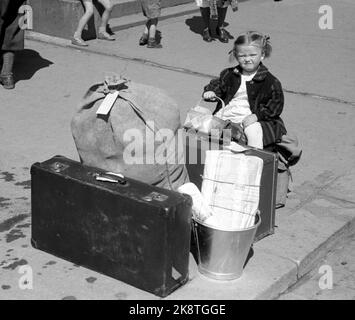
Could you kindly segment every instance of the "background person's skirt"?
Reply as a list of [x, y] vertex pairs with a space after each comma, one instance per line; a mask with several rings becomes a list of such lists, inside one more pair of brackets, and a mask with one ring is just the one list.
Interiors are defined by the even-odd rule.
[[0, 50], [7, 51], [16, 51], [24, 49], [24, 30], [21, 29], [19, 25], [19, 18], [20, 16], [18, 12], [20, 7], [24, 4], [25, 0], [0, 0]]
[[157, 18], [160, 16], [161, 12], [161, 0], [140, 0], [140, 1], [142, 8], [143, 13], [148, 19], [152, 19]]

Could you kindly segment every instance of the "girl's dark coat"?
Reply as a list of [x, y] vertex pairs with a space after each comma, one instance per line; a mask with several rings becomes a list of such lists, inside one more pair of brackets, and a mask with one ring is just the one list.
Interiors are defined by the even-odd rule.
[[[278, 79], [271, 74], [265, 66], [261, 63], [256, 74], [252, 80], [246, 83], [247, 92], [249, 103], [251, 110], [257, 117], [262, 127], [263, 133], [263, 140], [264, 148], [272, 145], [281, 141], [281, 137], [287, 132], [280, 115], [283, 109], [284, 103], [284, 97], [281, 84]], [[204, 89], [204, 91], [212, 91], [223, 100], [226, 106], [230, 102], [240, 86], [241, 82], [241, 70], [239, 66], [228, 68], [222, 71], [219, 78], [213, 79]], [[215, 113], [221, 108], [221, 104], [219, 103], [214, 113]]]

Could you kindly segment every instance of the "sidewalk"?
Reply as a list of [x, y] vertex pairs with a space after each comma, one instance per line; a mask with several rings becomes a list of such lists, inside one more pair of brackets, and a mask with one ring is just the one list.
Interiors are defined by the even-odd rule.
[[[30, 178], [29, 169], [32, 163], [60, 154], [77, 160], [78, 158], [70, 132], [69, 123], [78, 101], [89, 86], [101, 80], [105, 71], [121, 72], [130, 79], [163, 88], [178, 102], [183, 120], [188, 109], [198, 101], [202, 88], [209, 80], [209, 75], [216, 75], [226, 61], [225, 53], [232, 47], [216, 41], [211, 44], [204, 43], [199, 34], [189, 31], [186, 21], [196, 21], [194, 13], [164, 20], [158, 25], [164, 37], [162, 50], [148, 50], [137, 45], [142, 26], [119, 30], [115, 44], [92, 40], [87, 50], [73, 48], [69, 43], [31, 34], [31, 39], [39, 39], [45, 42], [26, 40], [26, 50], [18, 60], [17, 69], [22, 70], [15, 91], [7, 91], [0, 88], [2, 119], [0, 126], [0, 299], [160, 299], [155, 296], [113, 279], [34, 249], [30, 245]], [[346, 66], [352, 64], [352, 57], [346, 53], [355, 46], [347, 40], [355, 23], [348, 19], [355, 8], [349, 1], [329, 1], [342, 15], [342, 21], [336, 20], [340, 28], [325, 32], [309, 28], [312, 15], [318, 17], [317, 1], [300, 1], [288, 2], [253, 1], [241, 2], [238, 14], [229, 13], [227, 30], [238, 30], [249, 25], [271, 33], [274, 46], [274, 55], [266, 64], [284, 85], [286, 103], [283, 117], [289, 130], [297, 132], [303, 147], [303, 159], [293, 170], [294, 183], [286, 207], [276, 211], [276, 233], [254, 244], [254, 255], [249, 261], [241, 278], [230, 282], [219, 282], [207, 279], [199, 274], [192, 255], [190, 261], [190, 282], [165, 298], [190, 300], [271, 299], [275, 298], [316, 265], [320, 258], [338, 242], [354, 231], [355, 215], [355, 172], [353, 168], [355, 153], [355, 139], [352, 126], [355, 122], [354, 92], [349, 88], [355, 77]], [[18, 286], [20, 265], [30, 265], [33, 271], [34, 283], [33, 290], [21, 290]], [[313, 67], [300, 71], [299, 65], [304, 60], [306, 48], [311, 54], [306, 58]], [[290, 21], [294, 21], [304, 12], [303, 23], [291, 31]], [[329, 58], [337, 55], [344, 57], [335, 64], [329, 64]], [[261, 16], [265, 10], [271, 14], [262, 20], [253, 17]], [[327, 55], [311, 55], [323, 51], [328, 46]], [[330, 78], [326, 74], [337, 69]], [[306, 41], [308, 47], [299, 46]]]
[[[229, 9], [226, 20], [226, 28], [233, 37], [237, 34], [246, 30], [258, 30], [271, 36], [273, 51], [271, 58], [265, 61], [275, 75], [279, 77], [285, 89], [295, 93], [307, 93], [349, 102], [355, 105], [355, 93], [352, 86], [353, 72], [348, 66], [355, 64], [355, 57], [347, 53], [351, 51], [353, 43], [353, 34], [355, 7], [351, 0], [331, 0], [326, 3], [333, 8], [334, 30], [321, 30], [318, 24], [320, 17], [319, 8], [324, 4], [322, 0], [304, 0], [275, 2], [271, 0], [251, 0], [239, 2], [239, 9], [236, 13]], [[116, 42], [93, 40], [89, 41], [90, 46], [81, 50], [118, 57], [148, 64], [159, 65], [163, 68], [200, 73], [207, 76], [218, 74], [224, 66], [229, 65], [227, 53], [232, 47], [233, 39], [227, 44], [221, 43], [216, 38], [213, 44], [202, 41], [202, 21], [199, 11], [194, 2], [193, 3], [163, 9], [158, 28], [161, 33], [163, 49], [157, 50], [149, 50], [145, 47], [138, 46], [138, 41], [142, 32], [145, 19], [142, 14], [131, 15], [110, 20], [110, 24], [116, 35]], [[28, 32], [29, 38], [52, 42], [71, 47], [70, 40], [50, 38]], [[339, 47], [343, 50], [347, 58], [334, 60], [329, 58], [335, 54], [339, 55]], [[335, 87], [332, 81], [326, 81], [329, 77], [341, 74]], [[186, 12], [187, 16], [179, 16]]]

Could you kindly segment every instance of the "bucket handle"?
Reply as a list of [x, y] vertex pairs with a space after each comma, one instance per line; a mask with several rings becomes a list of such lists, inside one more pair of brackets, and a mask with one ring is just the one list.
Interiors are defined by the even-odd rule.
[[193, 220], [191, 221], [192, 227], [192, 228], [196, 244], [197, 250], [197, 256], [198, 260], [197, 263], [200, 264], [201, 259], [200, 255], [200, 251], [198, 238], [198, 234], [196, 228], [197, 223]]

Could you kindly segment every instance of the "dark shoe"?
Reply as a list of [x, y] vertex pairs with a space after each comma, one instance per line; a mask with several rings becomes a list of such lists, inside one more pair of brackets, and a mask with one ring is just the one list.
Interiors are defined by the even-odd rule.
[[140, 39], [139, 41], [139, 45], [142, 46], [146, 45], [147, 43], [148, 45], [148, 35], [143, 34]]
[[115, 38], [106, 32], [99, 32], [97, 38], [101, 40], [103, 40], [114, 41], [115, 39]]
[[162, 45], [161, 44], [157, 42], [155, 38], [149, 38], [148, 41], [147, 48], [162, 48]]
[[229, 39], [227, 32], [222, 28], [217, 27], [216, 32], [217, 36], [218, 36], [220, 41], [224, 43], [228, 43]]
[[74, 36], [71, 40], [71, 43], [77, 46], [85, 47], [89, 46], [88, 45], [83, 39], [75, 37]]
[[6, 90], [7, 89], [11, 89], [15, 88], [14, 77], [13, 79], [13, 74], [8, 74], [10, 75], [0, 75], [0, 82]]
[[204, 30], [203, 33], [203, 40], [207, 42], [211, 42], [213, 40], [210, 33], [209, 29], [208, 28]]

